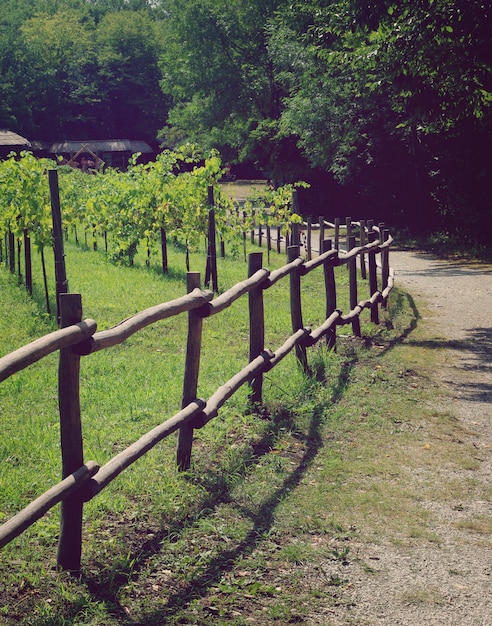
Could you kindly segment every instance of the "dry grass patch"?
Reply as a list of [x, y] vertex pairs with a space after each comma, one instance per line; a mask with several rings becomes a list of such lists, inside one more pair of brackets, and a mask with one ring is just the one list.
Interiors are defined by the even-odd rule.
[[424, 589], [417, 588], [411, 589], [404, 593], [401, 598], [402, 602], [406, 604], [424, 604], [437, 605], [446, 604], [446, 601], [442, 594], [438, 589], [428, 588]]

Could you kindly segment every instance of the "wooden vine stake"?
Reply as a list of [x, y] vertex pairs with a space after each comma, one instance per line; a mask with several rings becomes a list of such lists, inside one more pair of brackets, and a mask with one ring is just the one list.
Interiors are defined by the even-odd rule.
[[25, 281], [27, 292], [32, 296], [33, 289], [32, 272], [31, 249], [31, 242], [28, 233], [27, 228], [24, 231], [24, 248], [25, 270]]
[[[300, 246], [300, 223], [292, 223], [292, 233], [291, 242], [292, 246]], [[292, 213], [298, 215], [300, 214], [299, 205], [298, 191], [294, 189], [292, 192]]]
[[212, 281], [212, 288], [214, 292], [218, 293], [217, 261], [216, 240], [216, 235], [214, 203], [214, 197], [213, 186], [208, 186], [208, 202], [209, 206], [208, 221], [208, 237], [207, 260], [205, 276], [205, 285], [208, 286]]
[[15, 272], [15, 237], [13, 232], [9, 228], [8, 235], [8, 247], [9, 269], [12, 274], [16, 273]]
[[[80, 383], [80, 357], [69, 347], [60, 350], [58, 381], [58, 397], [60, 420], [60, 428], [62, 467], [62, 479], [66, 478], [83, 466], [83, 446], [80, 407], [79, 387]], [[82, 542], [82, 524], [83, 500], [76, 491], [62, 501], [61, 508], [60, 534], [58, 548], [58, 564], [62, 569], [77, 573], [80, 569]], [[80, 294], [59, 294], [60, 324], [62, 328], [78, 323], [82, 320], [82, 306]]]
[[168, 272], [168, 263], [167, 240], [167, 234], [165, 229], [162, 227], [160, 228], [161, 248], [162, 270], [166, 275]]
[[57, 170], [49, 169], [48, 174], [52, 214], [53, 232], [53, 242], [55, 269], [56, 297], [57, 305], [57, 316], [59, 324], [61, 324], [61, 316], [59, 300], [61, 293], [68, 293], [68, 284], [66, 272], [64, 249], [62, 224]]
[[[185, 408], [189, 404], [196, 399], [199, 373], [203, 318], [194, 310], [188, 311], [188, 333], [184, 376], [182, 398], [182, 408]], [[184, 471], [190, 468], [193, 434], [193, 423], [188, 423], [180, 427], [178, 435], [178, 440], [176, 458], [178, 469]], [[196, 288], [200, 288], [200, 272], [187, 272], [187, 292], [189, 293]]]
[[[264, 336], [265, 332], [264, 313], [263, 288], [260, 285], [248, 293], [249, 311], [249, 361], [251, 362], [263, 352], [264, 348]], [[262, 402], [262, 394], [263, 374], [259, 373], [250, 383], [251, 392], [249, 397], [252, 405], [260, 405]], [[248, 277], [250, 277], [262, 268], [263, 260], [263, 253], [259, 252], [249, 253], [248, 262]]]

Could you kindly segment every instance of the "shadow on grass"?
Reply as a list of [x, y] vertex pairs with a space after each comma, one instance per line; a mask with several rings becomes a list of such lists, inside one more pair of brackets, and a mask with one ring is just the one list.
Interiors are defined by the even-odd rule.
[[[240, 559], [262, 544], [273, 526], [277, 508], [284, 498], [299, 485], [303, 477], [316, 458], [322, 445], [321, 427], [328, 401], [317, 403], [314, 408], [305, 433], [303, 437], [304, 451], [298, 459], [294, 468], [284, 478], [280, 486], [254, 508], [234, 507], [253, 523], [243, 538], [231, 548], [230, 544], [218, 549], [208, 560], [202, 559], [194, 572], [184, 580], [178, 580], [174, 588], [166, 592], [166, 605], [162, 608], [151, 608], [141, 615], [137, 622], [130, 618], [120, 600], [122, 588], [130, 583], [136, 583], [146, 572], [150, 559], [165, 552], [167, 544], [181, 538], [185, 530], [195, 527], [205, 518], [211, 518], [220, 506], [234, 501], [231, 483], [216, 465], [196, 478], [207, 491], [206, 496], [194, 504], [195, 513], [185, 518], [175, 519], [168, 527], [154, 535], [151, 539], [134, 546], [115, 571], [116, 558], [113, 564], [96, 576], [81, 578], [83, 583], [94, 601], [104, 603], [111, 617], [123, 625], [137, 623], [142, 626], [148, 626], [166, 623], [166, 619], [189, 606], [192, 601], [203, 598]], [[244, 481], [248, 476], [248, 469], [269, 453], [282, 430], [295, 428], [295, 417], [285, 411], [279, 419], [269, 422], [269, 430], [245, 454], [237, 455], [233, 466], [226, 469], [236, 476], [235, 489], [238, 476]], [[341, 364], [339, 375], [332, 387], [333, 391], [330, 406], [340, 401], [350, 385], [351, 372], [358, 362], [357, 351], [349, 348]], [[387, 350], [404, 341], [416, 327], [420, 316], [412, 298], [406, 294], [399, 293], [400, 305], [404, 306], [406, 297], [412, 313], [411, 320], [403, 332], [388, 345]], [[312, 382], [322, 380], [325, 372], [319, 363], [312, 371]], [[74, 605], [65, 615], [72, 613], [74, 619], [81, 608]]]
[[[268, 432], [244, 454], [238, 456], [233, 467], [228, 466], [227, 471], [237, 477], [233, 487], [220, 469], [214, 466], [195, 478], [207, 491], [207, 496], [195, 504], [195, 514], [177, 521], [137, 548], [128, 557], [126, 561], [132, 565], [115, 578], [114, 573], [106, 570], [99, 579], [87, 578], [82, 580], [96, 601], [101, 601], [112, 607], [111, 614], [122, 624], [134, 624], [125, 611], [119, 600], [121, 586], [138, 580], [141, 571], [152, 557], [166, 549], [166, 543], [177, 541], [185, 529], [191, 528], [207, 517], [211, 517], [220, 505], [233, 502], [232, 489], [236, 487], [238, 475], [244, 481], [247, 477], [249, 468], [271, 451], [282, 432], [295, 430], [295, 423], [292, 415], [285, 412], [270, 422]], [[165, 607], [148, 613], [137, 622], [142, 626], [166, 623], [162, 620], [189, 606], [190, 602], [204, 596], [210, 588], [219, 583], [224, 573], [232, 570], [237, 560], [254, 550], [264, 539], [272, 528], [277, 507], [289, 492], [297, 487], [323, 445], [320, 429], [328, 402], [324, 401], [315, 406], [305, 434], [296, 431], [294, 436], [303, 442], [304, 452], [298, 459], [295, 467], [284, 479], [281, 485], [255, 509], [234, 505], [235, 510], [252, 521], [252, 527], [243, 539], [232, 548], [219, 550], [205, 563], [201, 561], [195, 574], [188, 580], [179, 582], [167, 597]], [[345, 363], [335, 388], [335, 396], [339, 400], [347, 387], [351, 368], [357, 363], [355, 357]]]

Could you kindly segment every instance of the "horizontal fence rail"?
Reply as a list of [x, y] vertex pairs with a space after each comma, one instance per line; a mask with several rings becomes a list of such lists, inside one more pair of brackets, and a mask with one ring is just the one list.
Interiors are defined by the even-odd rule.
[[[97, 323], [90, 319], [82, 320], [81, 296], [77, 294], [60, 294], [61, 329], [36, 340], [0, 359], [0, 382], [56, 351], [60, 352], [59, 377], [59, 399], [62, 469], [62, 481], [32, 502], [0, 527], [0, 548], [6, 545], [58, 503], [62, 503], [58, 557], [58, 564], [62, 569], [79, 572], [81, 558], [83, 504], [91, 499], [127, 468], [172, 433], [179, 431], [176, 462], [180, 469], [187, 469], [190, 465], [193, 430], [202, 427], [215, 417], [224, 403], [246, 383], [250, 384], [250, 401], [257, 406], [262, 403], [262, 376], [294, 350], [301, 367], [308, 371], [307, 348], [324, 338], [329, 348], [336, 346], [336, 326], [351, 324], [353, 335], [360, 335], [360, 315], [365, 308], [370, 310], [372, 322], [378, 323], [378, 304], [385, 305], [394, 284], [394, 273], [389, 264], [389, 250], [393, 240], [382, 226], [374, 227], [371, 222], [352, 223], [348, 217], [344, 225], [346, 229], [346, 250], [339, 250], [340, 234], [340, 221], [336, 219], [334, 224], [320, 220], [319, 255], [311, 259], [311, 251], [303, 258], [299, 244], [287, 247], [288, 263], [274, 271], [262, 268], [262, 252], [250, 254], [247, 278], [215, 298], [212, 291], [200, 289], [200, 273], [190, 271], [187, 276], [188, 293], [184, 296], [137, 313], [108, 330], [97, 332]], [[133, 334], [153, 323], [183, 313], [188, 313], [188, 334], [181, 410], [144, 435], [101, 467], [94, 461], [84, 462], [79, 393], [80, 377], [80, 360], [97, 351], [119, 345]], [[246, 366], [218, 388], [208, 400], [196, 398], [201, 348], [202, 324], [206, 318], [219, 313], [246, 294], [249, 302], [250, 334], [249, 361]], [[289, 278], [292, 333], [281, 346], [274, 350], [264, 347], [264, 330], [263, 297], [268, 288], [285, 278]], [[304, 326], [302, 315], [302, 277], [322, 265], [326, 300], [325, 321], [315, 330]], [[349, 271], [350, 311], [345, 314], [338, 308], [334, 270], [338, 265], [346, 265]], [[361, 258], [361, 276], [369, 278], [369, 299], [358, 300], [356, 266], [357, 258]], [[332, 240], [320, 238], [327, 227], [335, 229], [335, 247]], [[357, 226], [360, 230], [360, 245], [356, 245], [352, 233]]]

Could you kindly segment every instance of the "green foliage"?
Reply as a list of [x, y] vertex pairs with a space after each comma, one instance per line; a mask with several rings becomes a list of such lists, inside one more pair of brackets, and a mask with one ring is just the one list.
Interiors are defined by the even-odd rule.
[[[141, 241], [155, 242], [159, 236], [161, 228], [171, 235], [181, 234], [192, 246], [206, 233], [208, 212], [207, 195], [209, 185], [216, 186], [222, 170], [218, 154], [212, 152], [204, 161], [204, 165], [197, 165], [198, 154], [193, 154], [195, 147], [183, 147], [179, 152], [163, 151], [153, 163], [137, 164], [137, 155], [131, 160], [127, 172], [122, 172], [109, 168], [104, 173], [91, 176], [66, 168], [60, 184], [66, 223], [76, 228], [85, 229], [100, 235], [104, 233], [108, 236], [111, 256], [115, 259], [127, 259], [131, 264]], [[194, 165], [192, 170], [176, 174], [179, 165], [188, 164]]]
[[[270, 171], [281, 166], [273, 157], [284, 142], [278, 138], [271, 141], [273, 133], [254, 135], [258, 128], [280, 117], [282, 95], [274, 75], [268, 52], [268, 41], [265, 25], [281, 3], [274, 0], [248, 2], [213, 0], [197, 3], [192, 0], [173, 0], [168, 3], [169, 10], [167, 46], [163, 52], [161, 65], [163, 72], [162, 89], [175, 99], [175, 104], [168, 119], [173, 127], [169, 135], [190, 138], [206, 146], [219, 148], [228, 160], [254, 160]], [[283, 181], [283, 177], [275, 176]]]
[[46, 159], [36, 159], [30, 152], [22, 152], [19, 159], [14, 154], [0, 163], [0, 184], [2, 191], [0, 195], [0, 235], [2, 236], [9, 231], [19, 238], [27, 231], [35, 245], [39, 248], [51, 243], [51, 209], [46, 174], [46, 170], [53, 162]]
[[328, 181], [331, 206], [342, 200], [354, 216], [375, 206], [375, 218], [405, 225], [422, 225], [454, 234], [461, 229], [488, 238], [480, 224], [488, 218], [492, 164], [489, 147], [492, 135], [490, 4], [479, 0], [376, 0], [369, 3], [358, 0], [256, 0], [249, 2], [214, 0], [161, 0], [156, 2], [112, 0], [37, 0], [27, 3], [4, 0], [0, 36], [0, 125], [35, 139], [118, 136], [154, 140], [161, 128], [169, 147], [192, 141], [208, 151], [217, 148], [230, 163], [251, 162], [277, 185], [301, 179], [320, 181], [320, 172]]
[[[164, 150], [152, 163], [138, 164], [138, 154], [133, 156], [125, 173], [109, 167], [102, 173], [91, 174], [66, 166], [59, 166], [59, 184], [63, 226], [77, 238], [83, 234], [88, 243], [96, 243], [98, 238], [105, 237], [109, 254], [115, 261], [132, 264], [141, 242], [145, 242], [150, 253], [161, 236], [161, 228], [170, 236], [180, 237], [189, 252], [196, 250], [200, 239], [208, 235], [209, 187], [214, 191], [214, 208], [217, 233], [224, 241], [237, 242], [252, 227], [253, 202], [248, 202], [241, 210], [222, 190], [219, 183], [223, 170], [219, 153], [213, 149], [204, 158], [195, 145], [185, 145], [175, 151]], [[0, 183], [4, 191], [0, 198], [0, 237], [11, 231], [19, 239], [26, 230], [38, 248], [51, 243], [52, 220], [46, 171], [56, 166], [52, 160], [36, 159], [30, 152], [23, 152], [18, 159], [14, 154], [0, 164]], [[288, 224], [292, 219], [291, 212], [292, 184], [276, 190], [271, 189], [255, 202], [262, 209], [256, 216], [268, 224]]]
[[77, 137], [105, 138], [109, 136], [154, 140], [166, 117], [169, 104], [159, 87], [160, 73], [158, 61], [163, 40], [160, 21], [153, 18], [158, 9], [143, 1], [119, 2], [72, 0], [49, 1], [37, 0], [27, 3], [5, 0], [2, 5], [2, 22], [0, 26], [0, 64], [3, 80], [0, 89], [0, 128], [10, 128], [30, 138], [51, 141]]

